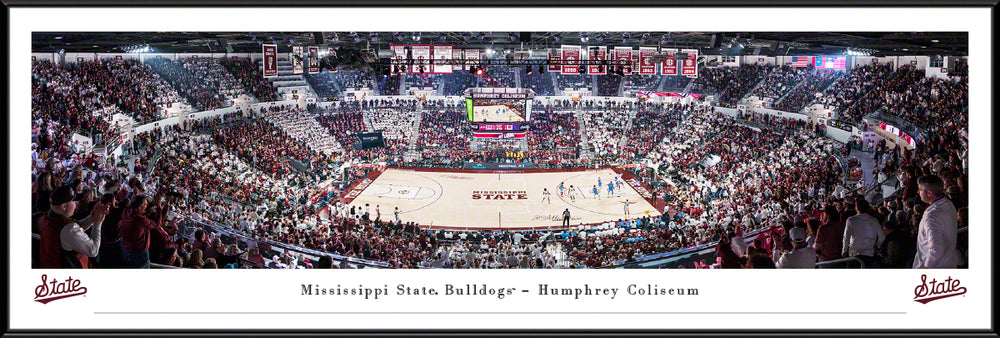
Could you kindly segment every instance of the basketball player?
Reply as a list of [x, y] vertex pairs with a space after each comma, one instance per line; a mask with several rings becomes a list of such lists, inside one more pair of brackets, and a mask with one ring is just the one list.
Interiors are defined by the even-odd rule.
[[398, 223], [402, 223], [401, 222], [399, 215], [400, 213], [398, 207], [395, 207], [394, 213], [396, 222]]
[[597, 185], [598, 188], [603, 188], [602, 183], [601, 177], [599, 175]]
[[571, 202], [575, 202], [575, 190], [572, 184], [569, 187], [569, 196], [571, 200]]
[[559, 187], [558, 185], [559, 192], [559, 196], [562, 197], [564, 196], [564, 182], [560, 182]]
[[626, 199], [624, 203], [624, 212], [626, 216], [630, 215], [630, 212], [629, 207], [630, 203], [628, 199]]
[[614, 196], [615, 187], [614, 186], [612, 183], [613, 182], [609, 182], [608, 188], [609, 198]]
[[592, 187], [592, 189], [594, 196], [596, 199], [600, 199], [599, 196], [599, 191], [596, 185]]
[[549, 203], [547, 204], [551, 204], [550, 192], [546, 189], [548, 188], [544, 188], [543, 191], [542, 196], [543, 194], [543, 201], [547, 201]]

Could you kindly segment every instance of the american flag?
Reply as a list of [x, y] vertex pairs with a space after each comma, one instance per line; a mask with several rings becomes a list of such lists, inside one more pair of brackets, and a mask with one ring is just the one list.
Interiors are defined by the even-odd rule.
[[792, 57], [792, 63], [789, 65], [792, 67], [808, 67], [809, 63], [809, 57]]

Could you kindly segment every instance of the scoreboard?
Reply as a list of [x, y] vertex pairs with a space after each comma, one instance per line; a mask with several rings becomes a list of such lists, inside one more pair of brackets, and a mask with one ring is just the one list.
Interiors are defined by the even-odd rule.
[[466, 96], [466, 105], [468, 117], [470, 122], [474, 137], [481, 138], [525, 138], [528, 131], [531, 112], [531, 103], [533, 99], [533, 93], [528, 90], [508, 88], [481, 88], [479, 89], [470, 89]]

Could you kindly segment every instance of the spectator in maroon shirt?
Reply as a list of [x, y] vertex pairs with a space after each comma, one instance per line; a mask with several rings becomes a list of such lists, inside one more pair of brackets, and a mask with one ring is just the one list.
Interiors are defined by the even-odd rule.
[[141, 268], [149, 264], [150, 233], [153, 229], [157, 228], [162, 221], [167, 208], [161, 208], [158, 214], [152, 219], [145, 213], [149, 204], [144, 195], [137, 195], [133, 199], [129, 209], [124, 214], [122, 220], [122, 228], [123, 246], [125, 253], [125, 266], [129, 268]]

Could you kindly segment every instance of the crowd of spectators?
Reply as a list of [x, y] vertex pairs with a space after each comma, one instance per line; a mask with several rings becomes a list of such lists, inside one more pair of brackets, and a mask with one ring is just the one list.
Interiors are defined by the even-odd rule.
[[414, 136], [414, 131], [417, 130], [416, 121], [416, 115], [415, 111], [384, 108], [366, 110], [364, 113], [371, 123], [373, 131], [381, 131], [386, 144], [386, 151], [391, 154], [401, 155], [408, 149], [408, 145]]
[[543, 113], [535, 112], [531, 117], [528, 135], [528, 150], [525, 154], [537, 163], [547, 163], [553, 165], [567, 163], [573, 163], [577, 158], [580, 145], [580, 132], [578, 118], [572, 113]]
[[230, 58], [228, 59], [222, 59], [221, 63], [229, 73], [235, 77], [243, 87], [248, 89], [251, 94], [259, 101], [264, 102], [276, 101], [278, 97], [277, 92], [273, 86], [262, 75], [261, 67], [248, 58]]
[[383, 76], [376, 79], [379, 91], [381, 95], [392, 96], [397, 95], [401, 95], [400, 86], [403, 76], [401, 75], [393, 75], [391, 76]]
[[480, 77], [476, 76], [468, 71], [461, 70], [463, 71], [455, 71], [451, 74], [441, 74], [443, 84], [444, 95], [451, 96], [455, 96], [462, 95], [466, 89], [475, 87]]
[[553, 83], [553, 74], [540, 73], [536, 71], [528, 75], [522, 77], [523, 87], [531, 89], [535, 92], [536, 96], [551, 96], [555, 95], [555, 89]]
[[419, 73], [415, 74], [406, 74], [406, 88], [409, 89], [414, 87], [424, 89], [435, 89], [439, 80], [440, 80], [441, 74], [425, 73], [422, 74]]
[[122, 110], [130, 114], [137, 123], [149, 122], [164, 118], [161, 106], [184, 101], [179, 94], [165, 81], [147, 65], [132, 59], [127, 60], [105, 59], [100, 62], [115, 80], [102, 84], [102, 91], [116, 98]]
[[341, 92], [339, 91], [334, 83], [336, 80], [334, 75], [335, 73], [324, 70], [321, 70], [321, 72], [316, 74], [303, 74], [306, 80], [317, 94], [321, 101], [334, 100], [340, 97]]
[[[270, 122], [263, 120], [251, 120], [237, 125], [218, 129], [214, 133], [215, 141], [229, 151], [234, 153], [245, 162], [275, 177], [281, 177], [292, 172], [292, 168], [286, 162], [288, 158], [295, 159], [303, 163], [310, 163], [315, 158], [315, 154], [302, 144]], [[254, 140], [248, 143], [247, 140]]]
[[612, 157], [618, 157], [620, 150], [619, 144], [623, 135], [625, 126], [629, 119], [629, 112], [625, 111], [606, 110], [589, 112], [583, 114], [583, 128], [589, 144], [595, 156], [603, 158]]
[[708, 68], [704, 69], [695, 82], [692, 92], [710, 95], [719, 94], [718, 101], [720, 105], [730, 107], [735, 107], [736, 102], [740, 100], [745, 95], [766, 75], [770, 72], [773, 66], [751, 64], [738, 67], [726, 67]]
[[373, 89], [372, 75], [364, 71], [341, 70], [336, 72], [332, 73], [335, 78], [344, 90], [351, 89]]
[[37, 151], [57, 151], [65, 155], [66, 148], [74, 132], [92, 137], [95, 143], [103, 143], [104, 139], [111, 138], [111, 114], [119, 110], [113, 103], [105, 101], [95, 89], [72, 72], [45, 60], [32, 63], [32, 129], [33, 141], [39, 145]]
[[620, 96], [619, 92], [621, 88], [622, 77], [616, 76], [597, 76], [597, 96]]
[[891, 63], [889, 64], [869, 64], [853, 68], [847, 76], [827, 89], [815, 102], [823, 105], [831, 109], [836, 108], [842, 111], [852, 105], [856, 101], [860, 99], [862, 95], [873, 87], [876, 80], [883, 77], [892, 71], [893, 67]]
[[[718, 243], [711, 260], [690, 262], [694, 268], [812, 268], [819, 262], [853, 256], [869, 267], [954, 267], [967, 265], [967, 237], [956, 229], [968, 226], [968, 145], [958, 131], [968, 124], [968, 81], [926, 78], [908, 65], [898, 69], [864, 66], [844, 79], [865, 90], [837, 95], [846, 88], [828, 91], [847, 117], [854, 119], [878, 109], [924, 126], [925, 135], [915, 149], [881, 146], [874, 149], [880, 182], [891, 176], [899, 180], [898, 192], [872, 205], [842, 185], [843, 174], [832, 155], [844, 146], [827, 138], [815, 137], [817, 128], [803, 121], [747, 112], [729, 118], [707, 106], [668, 106], [611, 102], [560, 102], [556, 104], [597, 111], [583, 113], [584, 129], [597, 151], [607, 157], [645, 159], [660, 168], [664, 184], [656, 192], [668, 204], [664, 217], [638, 217], [557, 232], [495, 232], [461, 233], [426, 231], [367, 210], [350, 212], [341, 203], [331, 207], [329, 222], [320, 219], [316, 197], [336, 194], [316, 188], [320, 177], [292, 170], [283, 160], [291, 157], [308, 164], [327, 164], [329, 159], [308, 150], [309, 136], [297, 140], [288, 129], [323, 130], [316, 122], [298, 125], [285, 106], [250, 115], [268, 116], [270, 121], [233, 114], [232, 121], [201, 122], [137, 136], [140, 154], [131, 173], [129, 166], [81, 152], [68, 141], [72, 132], [107, 128], [100, 111], [117, 108], [89, 82], [98, 77], [100, 62], [67, 71], [44, 61], [32, 63], [32, 226], [39, 239], [33, 261], [35, 267], [142, 267], [147, 262], [194, 268], [264, 266], [267, 241], [282, 242], [336, 254], [385, 262], [393, 267], [482, 268], [587, 266], [599, 267], [708, 243]], [[468, 150], [470, 132], [464, 111], [446, 110], [423, 113], [419, 145], [437, 163], [458, 162], [480, 156]], [[416, 101], [381, 100], [359, 103], [349, 125], [363, 124], [365, 113], [374, 125], [397, 124], [387, 135], [403, 135], [408, 117], [374, 107], [415, 107]], [[551, 132], [557, 149], [572, 142], [579, 131], [573, 113], [536, 113], [531, 132]], [[247, 247], [199, 229], [189, 236], [178, 231], [180, 216], [226, 224], [253, 237], [259, 247]], [[302, 264], [298, 257], [270, 259], [286, 266]], [[629, 130], [623, 130], [631, 111], [637, 112]], [[747, 244], [743, 235], [763, 230]], [[356, 179], [364, 174], [349, 169], [344, 173]], [[701, 165], [709, 155], [718, 159], [718, 163]], [[444, 109], [446, 102], [424, 102]], [[192, 131], [210, 127], [211, 135]], [[330, 267], [321, 261], [307, 266]], [[528, 140], [532, 150], [541, 144]]]
[[666, 91], [682, 92], [691, 82], [693, 79], [686, 76], [665, 76], [663, 90]]
[[425, 111], [422, 116], [420, 129], [421, 133], [418, 144], [421, 150], [424, 160], [445, 164], [454, 164], [461, 163], [469, 153], [469, 142], [471, 135], [470, 125], [466, 111], [450, 110], [442, 110], [440, 111]]
[[792, 90], [779, 102], [774, 106], [774, 109], [784, 111], [795, 112], [799, 111], [805, 107], [805, 105], [813, 101], [818, 93], [824, 92], [826, 88], [839, 78], [844, 75], [844, 72], [830, 69], [816, 69], [806, 74], [802, 84]]
[[758, 96], [759, 100], [766, 100], [772, 102], [776, 101], [794, 88], [799, 83], [803, 81], [813, 71], [813, 67], [803, 68], [782, 66], [776, 68], [764, 78], [760, 85], [750, 94]]
[[217, 91], [206, 82], [199, 76], [179, 62], [163, 57], [146, 58], [145, 62], [183, 96], [184, 96], [196, 111], [201, 111], [215, 109], [224, 106], [224, 101], [228, 101], [225, 96]]
[[661, 79], [661, 75], [629, 75], [622, 78], [624, 88], [626, 92], [631, 91], [655, 91], [658, 89]]
[[312, 114], [297, 108], [292, 109], [279, 109], [266, 111], [262, 113], [263, 117], [269, 122], [278, 127], [284, 132], [291, 137], [317, 152], [328, 156], [336, 152], [341, 152], [344, 147], [338, 142], [338, 138], [332, 137], [331, 135]]
[[245, 93], [245, 89], [241, 83], [221, 65], [220, 60], [213, 58], [207, 58], [187, 57], [179, 60], [183, 67], [194, 76], [202, 81], [214, 92], [220, 94], [224, 98], [235, 98]]
[[557, 94], [561, 95], [561, 91], [570, 90], [591, 89], [591, 77], [586, 75], [568, 74], [557, 74]]

